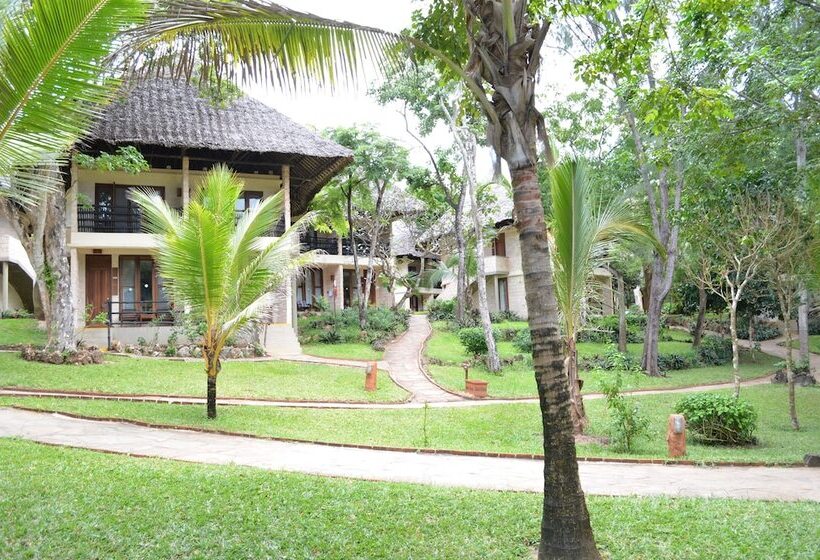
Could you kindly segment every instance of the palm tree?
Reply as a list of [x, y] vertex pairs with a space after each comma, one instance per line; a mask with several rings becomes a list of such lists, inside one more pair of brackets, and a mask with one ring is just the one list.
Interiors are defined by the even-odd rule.
[[220, 354], [229, 338], [273, 305], [273, 292], [282, 287], [301, 268], [312, 260], [313, 253], [295, 254], [300, 232], [312, 221], [312, 215], [306, 215], [277, 238], [263, 239], [281, 217], [283, 209], [283, 196], [281, 192], [264, 200], [255, 208], [247, 211], [237, 220], [235, 211], [236, 203], [244, 184], [225, 165], [218, 165], [208, 173], [181, 215], [167, 205], [160, 195], [153, 192], [138, 192], [133, 194], [133, 199], [144, 213], [147, 230], [156, 236], [156, 261], [166, 289], [177, 307], [185, 309], [195, 319], [205, 323], [202, 348], [207, 377], [207, 418], [216, 418], [216, 380], [221, 368]]
[[45, 186], [55, 187], [61, 177], [48, 182], [47, 175], [33, 170], [37, 165], [59, 163], [69, 149], [87, 130], [100, 105], [109, 100], [118, 83], [108, 74], [105, 61], [114, 51], [116, 37], [127, 28], [143, 21], [147, 7], [146, 0], [33, 0], [29, 2], [4, 2], [3, 21], [0, 31], [0, 118], [0, 196], [11, 195], [25, 202], [36, 202]]
[[637, 216], [624, 198], [617, 198], [604, 205], [595, 202], [587, 166], [582, 159], [566, 159], [550, 170], [552, 210], [550, 227], [556, 298], [561, 315], [566, 356], [565, 365], [571, 396], [573, 426], [576, 433], [582, 433], [587, 423], [578, 379], [576, 339], [584, 318], [584, 310], [594, 269], [605, 264], [606, 258], [615, 243], [638, 242], [651, 244], [661, 255], [666, 252], [651, 231]]

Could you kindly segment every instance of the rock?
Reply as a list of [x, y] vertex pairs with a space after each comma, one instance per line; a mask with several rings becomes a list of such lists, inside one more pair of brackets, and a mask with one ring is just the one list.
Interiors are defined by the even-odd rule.
[[124, 349], [123, 349], [125, 353], [131, 354], [135, 354], [139, 353], [138, 350], [139, 350], [137, 346], [129, 344], [130, 345], [125, 345]]
[[807, 467], [814, 467], [812, 468], [820, 467], [820, 454], [806, 454], [804, 457], [804, 462]]
[[[795, 385], [805, 387], [815, 385], [817, 381], [813, 375], [806, 371], [796, 371], [793, 373]], [[787, 383], [787, 377], [785, 369], [777, 370], [771, 380], [772, 383], [784, 384]]]
[[123, 345], [120, 341], [114, 340], [109, 348], [109, 352], [122, 353], [123, 351]]
[[371, 347], [376, 351], [384, 351], [386, 346], [386, 342], [382, 339], [376, 339], [378, 340], [374, 340], [371, 344]]
[[150, 356], [155, 358], [157, 357], [161, 357], [162, 355], [161, 353], [157, 351], [153, 351]]
[[183, 358], [187, 358], [191, 356], [191, 351], [189, 346], [181, 346], [177, 351], [177, 356]]
[[59, 365], [64, 363], [64, 358], [62, 353], [55, 351], [46, 353], [45, 360], [40, 360], [52, 364]]
[[228, 358], [231, 359], [239, 359], [244, 357], [244, 353], [243, 352], [240, 348], [232, 347], [228, 352]]

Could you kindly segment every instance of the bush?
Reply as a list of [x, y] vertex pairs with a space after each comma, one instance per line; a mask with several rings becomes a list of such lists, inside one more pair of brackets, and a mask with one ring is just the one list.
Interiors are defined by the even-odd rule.
[[528, 354], [532, 354], [533, 347], [530, 330], [527, 327], [519, 330], [512, 341], [515, 348], [523, 353]]
[[614, 448], [620, 450], [628, 452], [632, 450], [636, 439], [645, 435], [649, 426], [649, 419], [641, 413], [637, 400], [625, 398], [621, 393], [623, 379], [621, 373], [617, 372], [611, 380], [604, 379], [601, 384], [605, 398], [610, 420], [609, 435]]
[[0, 318], [7, 319], [18, 319], [33, 318], [33, 314], [24, 309], [16, 309], [12, 310], [11, 309], [0, 312]]
[[686, 353], [677, 353], [659, 354], [658, 359], [659, 369], [662, 371], [672, 371], [692, 368], [698, 366], [699, 362], [697, 356], [694, 352], [690, 352]]
[[[580, 331], [577, 338], [578, 342], [607, 343], [617, 343], [618, 339], [619, 323], [619, 318], [613, 314], [608, 316], [598, 317], [588, 320], [583, 330]], [[638, 343], [643, 341], [643, 329], [645, 325], [645, 316], [632, 314], [627, 314], [627, 343]]]
[[730, 339], [716, 336], [706, 336], [701, 340], [701, 344], [697, 349], [697, 359], [700, 364], [704, 366], [722, 365], [732, 360], [732, 344]]
[[820, 335], [820, 314], [814, 314], [810, 315], [808, 325], [808, 331], [809, 335]]
[[477, 327], [469, 327], [458, 330], [458, 334], [459, 340], [469, 354], [476, 356], [485, 355], [488, 351], [486, 341], [483, 330]]
[[427, 309], [428, 317], [430, 321], [453, 321], [455, 317], [455, 306], [456, 302], [454, 299], [446, 300], [435, 299], [429, 303]]
[[757, 414], [753, 407], [746, 401], [741, 400], [732, 396], [713, 393], [701, 393], [687, 396], [678, 403], [675, 410], [685, 416], [688, 427], [697, 438], [707, 444], [740, 445], [757, 443], [753, 434], [756, 428]]
[[517, 314], [509, 310], [505, 311], [492, 312], [490, 315], [492, 323], [498, 323], [519, 321], [523, 320]]
[[[781, 333], [779, 328], [770, 324], [756, 322], [754, 328], [754, 334], [753, 341], [764, 341], [779, 337]], [[738, 339], [749, 339], [749, 320], [743, 319], [738, 321]], [[728, 321], [727, 323], [727, 333], [728, 331]]]
[[342, 342], [342, 338], [341, 334], [338, 329], [331, 327], [320, 332], [316, 337], [319, 342], [325, 344], [337, 344]]

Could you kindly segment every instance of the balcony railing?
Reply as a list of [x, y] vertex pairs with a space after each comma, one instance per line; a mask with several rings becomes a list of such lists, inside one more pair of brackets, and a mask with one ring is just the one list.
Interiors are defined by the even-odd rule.
[[77, 228], [81, 232], [110, 233], [142, 233], [142, 215], [140, 210], [137, 206], [80, 205], [77, 212], [78, 220]]
[[107, 300], [107, 310], [108, 347], [111, 347], [111, 328], [115, 326], [119, 327], [128, 326], [142, 326], [146, 325], [159, 326], [169, 326], [174, 325], [176, 319], [172, 302], [166, 300], [158, 301], [152, 301], [144, 300], [132, 302], [114, 302]]

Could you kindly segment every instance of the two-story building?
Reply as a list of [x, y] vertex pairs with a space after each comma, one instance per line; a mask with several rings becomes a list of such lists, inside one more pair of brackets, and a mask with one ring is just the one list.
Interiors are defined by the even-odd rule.
[[[349, 150], [305, 128], [263, 103], [244, 97], [220, 106], [201, 94], [197, 86], [165, 79], [143, 81], [123, 91], [122, 96], [103, 111], [90, 135], [76, 149], [94, 155], [128, 145], [136, 147], [150, 164], [150, 170], [134, 175], [119, 171], [82, 170], [75, 162], [71, 165], [67, 188], [68, 240], [71, 259], [71, 281], [78, 327], [87, 327], [81, 335], [87, 342], [105, 344], [104, 334], [92, 318], [110, 314], [114, 338], [128, 343], [145, 334], [147, 325], [162, 337], [162, 327], [171, 321], [171, 307], [151, 255], [154, 244], [151, 236], [143, 232], [140, 211], [130, 200], [129, 193], [133, 188], [154, 189], [174, 208], [184, 208], [203, 175], [216, 163], [226, 163], [245, 183], [245, 191], [236, 208], [237, 215], [256, 206], [262, 199], [283, 191], [286, 213], [271, 235], [275, 237], [306, 211], [315, 194], [353, 158]], [[310, 231], [302, 237], [302, 250], [321, 249], [314, 265], [289, 287], [273, 311], [273, 324], [293, 332], [297, 310], [311, 305], [313, 296], [323, 294], [337, 307], [350, 305], [353, 280], [353, 263], [348, 241]], [[378, 287], [373, 296], [374, 304], [387, 297]]]

